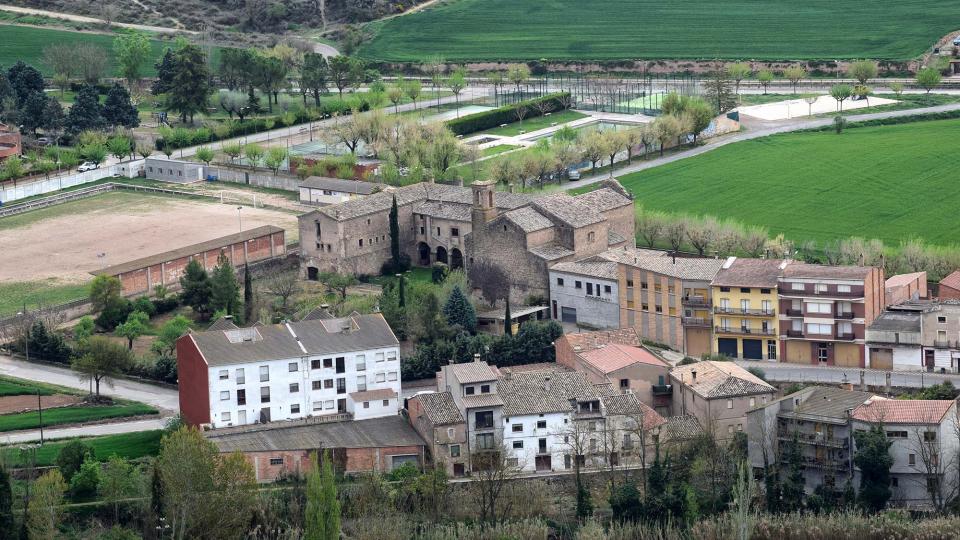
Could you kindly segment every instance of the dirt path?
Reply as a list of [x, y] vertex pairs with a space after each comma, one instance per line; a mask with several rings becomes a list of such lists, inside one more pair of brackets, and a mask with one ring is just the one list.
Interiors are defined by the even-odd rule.
[[[73, 14], [56, 12], [53, 11], [0, 4], [0, 10], [24, 14], [37, 15], [66, 20], [97, 24], [107, 24], [103, 19]], [[112, 25], [120, 27], [159, 33], [172, 33], [183, 32], [192, 34], [197, 32], [182, 29], [138, 24], [113, 22]], [[134, 2], [143, 7], [147, 8], [139, 2]]]
[[[33, 411], [37, 409], [37, 396], [34, 395], [0, 396], [0, 414], [6, 414]], [[82, 397], [62, 394], [54, 394], [56, 395], [41, 396], [41, 404], [44, 409], [69, 406], [82, 402]]]

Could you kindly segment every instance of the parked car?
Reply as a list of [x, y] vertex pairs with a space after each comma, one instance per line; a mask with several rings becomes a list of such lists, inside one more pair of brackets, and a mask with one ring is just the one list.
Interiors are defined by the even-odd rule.
[[567, 171], [569, 181], [575, 181], [580, 179], [581, 177], [580, 172], [577, 168], [572, 168]]
[[97, 169], [99, 168], [99, 164], [92, 162], [87, 161], [81, 164], [78, 168], [78, 172], [84, 172]]
[[47, 137], [41, 137], [37, 139], [37, 144], [40, 146], [48, 146], [51, 142], [51, 140]]

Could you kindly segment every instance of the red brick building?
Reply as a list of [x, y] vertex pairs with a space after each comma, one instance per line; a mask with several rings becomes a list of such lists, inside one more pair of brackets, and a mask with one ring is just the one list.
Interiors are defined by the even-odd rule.
[[941, 280], [938, 285], [937, 297], [941, 299], [945, 299], [960, 300], [960, 270], [956, 270]]
[[122, 285], [122, 293], [127, 296], [150, 293], [157, 285], [162, 285], [171, 290], [179, 288], [179, 280], [191, 259], [198, 259], [209, 272], [216, 266], [219, 255], [223, 253], [234, 267], [279, 257], [286, 256], [285, 234], [283, 229], [270, 225], [266, 225], [162, 253], [111, 266], [91, 273], [95, 275], [107, 275], [119, 278]]
[[240, 452], [253, 464], [258, 482], [270, 482], [285, 476], [303, 474], [311, 469], [311, 453], [329, 451], [336, 470], [344, 475], [369, 472], [387, 472], [406, 463], [423, 466], [427, 447], [422, 438], [400, 415], [385, 417], [354, 421], [338, 421], [319, 423], [314, 420], [292, 421], [288, 424], [266, 424], [222, 429], [206, 432], [207, 437], [223, 453]]

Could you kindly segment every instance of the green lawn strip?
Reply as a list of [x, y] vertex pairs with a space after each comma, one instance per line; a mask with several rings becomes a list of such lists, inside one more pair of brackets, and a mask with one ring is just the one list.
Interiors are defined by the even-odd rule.
[[[571, 110], [566, 110], [554, 113], [547, 116], [542, 116], [511, 123], [504, 126], [480, 132], [479, 134], [488, 135], [515, 136], [525, 133], [530, 133], [541, 129], [548, 128], [555, 124], [558, 126], [576, 120], [587, 117], [587, 115]], [[470, 134], [471, 137], [476, 134]]]
[[960, 202], [960, 193], [955, 188], [960, 161], [954, 142], [960, 135], [960, 120], [930, 120], [896, 125], [861, 127], [846, 130], [839, 135], [829, 131], [782, 134], [731, 144], [700, 155], [622, 177], [620, 182], [635, 195], [637, 204], [650, 209], [730, 218], [747, 224], [767, 226], [773, 236], [780, 233], [796, 241], [812, 240], [823, 242], [854, 236], [880, 239], [891, 246], [915, 236], [939, 245], [955, 244], [960, 236], [960, 221], [943, 218], [954, 214]]
[[39, 393], [41, 395], [52, 395], [56, 393], [64, 393], [53, 387], [40, 383], [33, 382], [4, 376], [0, 376], [0, 396], [35, 395]]
[[54, 277], [48, 280], [27, 282], [0, 283], [0, 317], [10, 316], [22, 311], [25, 305], [27, 309], [36, 309], [42, 306], [57, 305], [88, 297], [88, 283], [60, 283]]
[[[127, 459], [134, 459], [147, 456], [154, 456], [159, 453], [160, 443], [164, 430], [152, 430], [140, 432], [128, 433], [89, 438], [68, 439], [45, 443], [42, 447], [38, 448], [36, 454], [36, 466], [51, 466], [55, 464], [56, 458], [62, 448], [72, 440], [79, 440], [94, 449], [96, 458], [100, 461], [106, 461], [110, 456], [115, 455]], [[0, 449], [0, 453], [7, 464], [12, 468], [27, 466], [27, 461], [17, 445]]]
[[504, 144], [494, 146], [482, 149], [481, 153], [482, 157], [487, 157], [495, 155], [515, 149], [520, 147], [516, 145]]
[[[54, 408], [43, 411], [43, 427], [48, 427], [60, 425], [81, 423], [116, 418], [153, 414], [157, 413], [156, 409], [140, 403], [119, 401], [114, 405], [94, 405]], [[0, 415], [0, 432], [34, 429], [40, 427], [40, 419], [37, 411]]]
[[368, 26], [374, 37], [360, 47], [360, 56], [383, 61], [422, 61], [440, 53], [448, 63], [481, 60], [523, 61], [535, 59], [560, 60], [689, 59], [725, 59], [788, 60], [811, 59], [828, 60], [862, 58], [905, 60], [921, 54], [943, 36], [957, 29], [960, 0], [947, 0], [933, 9], [918, 0], [883, 0], [867, 4], [838, 3], [832, 0], [771, 0], [763, 3], [750, 0], [690, 0], [679, 9], [674, 3], [651, 0], [611, 0], [601, 4], [579, 0], [538, 1], [534, 0], [458, 0]]

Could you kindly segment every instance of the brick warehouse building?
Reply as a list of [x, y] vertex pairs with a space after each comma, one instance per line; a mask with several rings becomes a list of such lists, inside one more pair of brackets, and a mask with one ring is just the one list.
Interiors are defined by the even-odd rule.
[[284, 230], [276, 226], [266, 225], [192, 245], [111, 266], [91, 273], [95, 275], [107, 275], [119, 278], [122, 285], [122, 293], [126, 296], [150, 293], [158, 285], [162, 285], [172, 290], [179, 288], [179, 280], [191, 259], [198, 259], [209, 272], [216, 266], [219, 255], [223, 253], [234, 267], [285, 256], [286, 250]]

